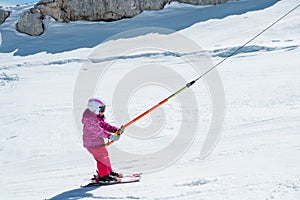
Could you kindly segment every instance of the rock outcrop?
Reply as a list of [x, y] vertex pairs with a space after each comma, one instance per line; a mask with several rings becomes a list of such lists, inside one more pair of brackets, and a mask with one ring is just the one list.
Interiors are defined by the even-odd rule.
[[146, 10], [159, 10], [163, 8], [166, 4], [171, 2], [171, 0], [140, 0], [140, 5], [141, 11]]
[[[42, 20], [45, 15], [49, 16], [60, 22], [67, 22], [80, 20], [95, 21], [112, 21], [135, 16], [145, 10], [158, 10], [163, 8], [166, 4], [171, 2], [172, 0], [41, 0], [29, 11], [23, 13], [17, 24], [17, 30], [30, 35], [40, 35], [44, 32], [44, 28]], [[183, 3], [198, 5], [217, 4], [226, 2], [229, 0], [174, 0]]]
[[56, 20], [62, 22], [66, 22], [79, 20], [98, 21], [109, 21], [118, 20], [124, 18], [129, 18], [134, 16], [140, 13], [144, 10], [155, 10], [162, 9], [169, 0], [42, 0], [36, 4], [35, 8], [39, 9], [44, 15], [48, 15], [52, 17]]
[[6, 11], [0, 8], [0, 25], [5, 22], [6, 19], [10, 16], [10, 12], [8, 11]]
[[[48, 15], [52, 17], [56, 20], [62, 22], [66, 22], [79, 20], [98, 21], [109, 21], [118, 20], [124, 18], [129, 18], [134, 16], [140, 13], [144, 10], [158, 10], [163, 8], [166, 4], [171, 2], [171, 0], [42, 0], [36, 4], [35, 8], [39, 9], [44, 15]], [[191, 4], [198, 5], [202, 5], [223, 3], [229, 0], [177, 0], [178, 2]]]
[[25, 33], [29, 35], [36, 36], [43, 34], [44, 31], [43, 16], [39, 10], [34, 8], [32, 8], [28, 11], [25, 11], [21, 16], [16, 25], [17, 30], [20, 32]]

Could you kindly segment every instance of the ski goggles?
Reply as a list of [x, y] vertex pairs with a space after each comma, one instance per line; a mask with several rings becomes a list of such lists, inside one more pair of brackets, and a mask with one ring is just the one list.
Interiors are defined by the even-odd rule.
[[99, 106], [99, 111], [100, 113], [104, 113], [105, 111], [105, 106]]

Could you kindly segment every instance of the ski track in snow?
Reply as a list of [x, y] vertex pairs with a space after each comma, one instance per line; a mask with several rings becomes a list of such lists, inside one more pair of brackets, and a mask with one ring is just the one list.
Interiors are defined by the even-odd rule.
[[[84, 179], [92, 176], [95, 166], [94, 161], [81, 145], [80, 135], [74, 126], [72, 104], [74, 85], [78, 70], [85, 61], [96, 63], [118, 61], [125, 65], [146, 62], [169, 63], [182, 67], [177, 58], [186, 54], [179, 52], [149, 52], [130, 55], [106, 57], [96, 60], [87, 58], [93, 47], [115, 33], [149, 24], [184, 32], [187, 36], [205, 45], [204, 52], [189, 52], [190, 55], [209, 54], [215, 64], [230, 54], [261, 29], [252, 30], [261, 22], [264, 26], [269, 24], [267, 15], [277, 18], [299, 1], [294, 0], [272, 1], [262, 1], [254, 3], [250, 0], [240, 1], [236, 0], [224, 5], [201, 7], [174, 4], [161, 11], [150, 11], [134, 18], [111, 23], [100, 22], [95, 30], [97, 23], [83, 22], [64, 24], [49, 21], [46, 25], [47, 29], [44, 35], [36, 39], [17, 33], [12, 22], [16, 21], [19, 13], [31, 6], [22, 6], [9, 9], [16, 10], [0, 28], [2, 46], [0, 48], [0, 171], [1, 180], [0, 193], [1, 199], [48, 199], [55, 200], [94, 199], [240, 199], [292, 200], [300, 198], [299, 143], [300, 118], [299, 57], [300, 48], [299, 27], [299, 9], [293, 14], [245, 48], [219, 68], [226, 94], [226, 118], [221, 139], [212, 153], [204, 160], [199, 159], [199, 151], [204, 139], [202, 134], [209, 124], [211, 111], [210, 105], [206, 98], [210, 94], [199, 85], [195, 86], [199, 91], [200, 130], [199, 136], [184, 156], [168, 167], [152, 173], [144, 173], [140, 182], [129, 184], [91, 188], [78, 188]], [[121, 169], [129, 170], [135, 167], [136, 160], [127, 160], [121, 163], [112, 163]], [[176, 123], [182, 122], [174, 117], [178, 109], [170, 106], [167, 107], [174, 116], [169, 117]], [[71, 36], [59, 45], [60, 34]], [[142, 110], [149, 109], [143, 104], [138, 104], [135, 109]], [[44, 41], [58, 39], [55, 46]], [[120, 67], [113, 72], [120, 75], [124, 70]], [[163, 134], [152, 138], [164, 140]], [[95, 35], [107, 27], [108, 32]], [[175, 16], [181, 20], [171, 23]], [[172, 133], [173, 129], [169, 127], [165, 132]], [[137, 143], [136, 151], [143, 150]], [[85, 39], [81, 34], [90, 36]], [[84, 28], [78, 32], [80, 25]], [[245, 29], [245, 25], [253, 28]], [[156, 101], [156, 96], [150, 99]], [[158, 150], [161, 144], [155, 146]], [[220, 13], [216, 12], [221, 7]], [[234, 29], [241, 30], [237, 33]], [[13, 42], [9, 43], [8, 38]]]
[[0, 75], [0, 86], [4, 86], [15, 81], [18, 81], [19, 80], [19, 76], [16, 74], [9, 74], [9, 75], [4, 72], [1, 74]]
[[177, 187], [182, 187], [186, 186], [191, 187], [201, 186], [209, 183], [217, 181], [216, 177], [215, 179], [203, 179], [193, 180], [193, 181], [180, 184], [176, 184]]
[[277, 183], [273, 190], [271, 192], [268, 198], [267, 198], [268, 200], [273, 199], [277, 199], [284, 198], [285, 194], [293, 192], [299, 192], [300, 190], [300, 179], [297, 179], [293, 180], [287, 179], [286, 181]]
[[[274, 51], [282, 50], [289, 51], [296, 49], [300, 46], [296, 45], [281, 47], [272, 47], [253, 45], [249, 45], [240, 50], [236, 55], [242, 54], [241, 57], [249, 56], [248, 53], [258, 53]], [[216, 49], [212, 51], [212, 56], [217, 57], [225, 58], [231, 54], [240, 47], [230, 47], [232, 48], [228, 48]]]
[[[139, 54], [122, 56], [113, 57], [109, 57], [101, 59], [83, 59], [75, 58], [56, 60], [52, 60], [48, 62], [41, 61], [29, 62], [28, 61], [20, 63], [15, 63], [12, 65], [8, 65], [4, 63], [1, 65], [0, 63], [0, 70], [7, 70], [12, 68], [27, 67], [47, 66], [56, 65], [62, 65], [76, 63], [92, 62], [93, 63], [109, 62], [111, 61], [132, 59], [143, 58], [149, 58], [154, 57], [158, 58], [171, 57], [182, 57], [182, 56], [207, 54], [213, 57], [217, 57], [224, 58], [228, 56], [240, 47], [228, 47], [230, 48], [224, 48], [211, 50], [201, 51], [203, 52], [180, 53], [176, 52], [150, 53]], [[299, 45], [295, 45], [280, 47], [271, 47], [254, 45], [250, 45], [245, 47], [234, 55], [240, 57], [246, 57], [253, 56], [257, 53], [265, 52], [280, 51], [291, 51], [299, 48]], [[16, 74], [11, 77], [7, 76], [3, 71], [2, 76], [0, 73], [0, 80], [11, 81], [19, 80]]]

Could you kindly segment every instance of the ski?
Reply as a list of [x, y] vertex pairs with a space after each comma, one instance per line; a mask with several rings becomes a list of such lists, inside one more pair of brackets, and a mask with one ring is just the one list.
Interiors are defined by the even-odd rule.
[[121, 178], [126, 177], [141, 177], [142, 173], [142, 172], [138, 173], [128, 174], [123, 174], [122, 173]]
[[96, 182], [92, 181], [86, 184], [81, 185], [81, 187], [91, 187], [110, 185], [118, 184], [131, 183], [140, 181], [141, 176], [140, 175], [142, 174], [134, 174], [130, 175], [126, 175], [121, 178], [115, 178], [115, 180], [111, 181], [104, 182], [100, 181], [101, 182]]

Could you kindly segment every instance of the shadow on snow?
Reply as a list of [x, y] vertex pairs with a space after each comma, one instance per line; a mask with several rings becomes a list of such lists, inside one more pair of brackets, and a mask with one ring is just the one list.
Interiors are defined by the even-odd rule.
[[[117, 197], [107, 197], [95, 196], [91, 193], [88, 192], [101, 188], [98, 185], [97, 187], [93, 187], [79, 188], [67, 191], [57, 195], [47, 200], [78, 200], [84, 198], [103, 199], [141, 199], [138, 197], [131, 196]], [[101, 187], [103, 187], [102, 185]]]
[[93, 197], [93, 194], [87, 192], [97, 189], [94, 187], [89, 187], [85, 188], [80, 188], [64, 192], [53, 197], [48, 200], [75, 200], [83, 198]]

